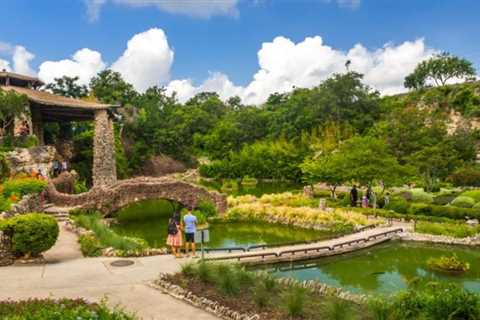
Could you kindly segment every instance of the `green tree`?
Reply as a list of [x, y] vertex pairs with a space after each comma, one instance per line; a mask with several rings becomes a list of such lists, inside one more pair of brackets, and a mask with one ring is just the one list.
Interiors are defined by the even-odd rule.
[[12, 126], [15, 119], [29, 113], [29, 106], [27, 97], [24, 95], [20, 95], [11, 90], [2, 90], [0, 87], [0, 123], [3, 134], [9, 134], [9, 130]]
[[79, 76], [73, 77], [64, 76], [61, 78], [55, 78], [53, 83], [50, 83], [46, 85], [45, 89], [49, 90], [53, 93], [57, 95], [74, 98], [80, 98], [88, 96], [88, 90], [87, 86], [78, 84]]
[[109, 104], [119, 104], [123, 106], [134, 104], [134, 100], [138, 95], [132, 85], [124, 81], [120, 73], [109, 70], [100, 71], [97, 76], [91, 79], [89, 86], [94, 96], [101, 102]]
[[325, 183], [329, 186], [332, 198], [336, 199], [336, 188], [345, 182], [346, 182], [349, 177], [342, 166], [344, 164], [338, 161], [342, 159], [334, 154], [327, 154], [329, 155], [324, 155], [317, 158], [307, 159], [300, 165], [303, 175], [303, 180], [312, 185], [319, 182]]
[[476, 73], [472, 63], [466, 59], [455, 56], [445, 52], [440, 54], [435, 55], [429, 59], [419, 63], [413, 72], [405, 78], [404, 84], [406, 88], [417, 89], [422, 88], [429, 84], [429, 82], [433, 82], [437, 86], [444, 86], [448, 80], [456, 78], [457, 79], [464, 79], [474, 77]]

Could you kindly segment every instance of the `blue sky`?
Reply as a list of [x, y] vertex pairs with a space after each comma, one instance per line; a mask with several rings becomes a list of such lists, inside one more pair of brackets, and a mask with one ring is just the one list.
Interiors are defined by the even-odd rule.
[[[434, 50], [445, 50], [470, 59], [480, 70], [480, 44], [478, 36], [480, 29], [480, 1], [470, 0], [375, 0], [199, 0], [191, 7], [182, 9], [182, 0], [175, 5], [175, 0], [15, 0], [2, 2], [2, 16], [9, 18], [0, 20], [0, 43], [7, 44], [11, 47], [22, 46], [36, 57], [28, 62], [35, 73], [43, 62], [69, 59], [78, 49], [87, 48], [99, 52], [106, 66], [112, 64], [124, 53], [128, 41], [135, 35], [153, 28], [160, 28], [165, 34], [174, 57], [169, 69], [169, 79], [189, 79], [197, 86], [210, 77], [210, 72], [221, 72], [236, 86], [247, 87], [260, 68], [257, 54], [264, 43], [272, 42], [275, 37], [282, 36], [296, 44], [304, 41], [306, 37], [321, 36], [323, 44], [345, 53], [358, 43], [373, 52], [388, 43], [394, 46], [424, 38], [424, 45]], [[12, 64], [11, 50], [0, 50], [0, 58]], [[97, 18], [87, 11], [88, 1], [91, 6], [96, 6]], [[163, 7], [154, 1], [164, 2]]]

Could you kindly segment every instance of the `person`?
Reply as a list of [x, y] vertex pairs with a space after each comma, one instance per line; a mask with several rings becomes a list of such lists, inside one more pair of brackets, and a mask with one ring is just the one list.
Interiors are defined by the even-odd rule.
[[366, 196], [369, 201], [371, 200], [372, 190], [371, 186], [369, 184], [366, 191]]
[[53, 175], [54, 177], [58, 176], [61, 170], [61, 165], [58, 159], [54, 159], [52, 167], [53, 171]]
[[61, 172], [65, 172], [68, 171], [68, 165], [66, 160], [63, 160], [61, 166]]
[[195, 235], [197, 223], [197, 218], [191, 211], [187, 211], [189, 212], [184, 216], [183, 220], [185, 227], [185, 253], [188, 257], [189, 253], [189, 243], [191, 246], [192, 255], [195, 259], [196, 255], [195, 240]]
[[172, 253], [176, 258], [180, 257], [180, 248], [182, 245], [181, 224], [180, 223], [180, 215], [175, 212], [173, 216], [169, 219], [168, 228], [167, 245], [170, 246]]
[[368, 195], [363, 195], [362, 200], [362, 207], [364, 208], [368, 208], [369, 204], [369, 200], [367, 196]]
[[384, 207], [387, 207], [389, 205], [390, 199], [390, 193], [389, 195], [388, 191], [384, 197]]
[[350, 200], [352, 208], [357, 206], [358, 196], [358, 191], [355, 184], [353, 186], [350, 192]]
[[376, 209], [377, 207], [377, 198], [376, 193], [372, 190], [371, 189], [370, 198], [370, 202], [372, 206], [372, 208]]

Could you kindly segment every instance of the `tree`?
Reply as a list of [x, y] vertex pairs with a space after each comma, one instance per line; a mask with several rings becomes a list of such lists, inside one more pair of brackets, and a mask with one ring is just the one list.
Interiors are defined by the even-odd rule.
[[405, 78], [404, 87], [412, 89], [420, 89], [432, 82], [437, 86], [443, 86], [451, 79], [467, 79], [475, 76], [476, 73], [472, 63], [466, 59], [455, 56], [445, 52], [440, 54], [435, 55], [429, 59], [419, 63], [413, 72]]
[[4, 134], [7, 134], [8, 129], [13, 125], [15, 118], [21, 117], [29, 112], [29, 106], [27, 97], [24, 95], [20, 95], [11, 90], [6, 91], [0, 88], [0, 121], [1, 129]]
[[91, 80], [89, 85], [92, 92], [97, 99], [104, 103], [113, 104], [119, 104], [123, 106], [133, 104], [134, 100], [138, 95], [132, 85], [124, 81], [120, 73], [109, 70], [104, 70]]
[[347, 175], [340, 161], [341, 159], [333, 154], [327, 154], [329, 155], [324, 155], [318, 158], [307, 159], [300, 165], [303, 175], [303, 180], [311, 185], [320, 182], [326, 183], [329, 187], [332, 199], [336, 199], [336, 188], [348, 179]]
[[400, 165], [395, 157], [391, 152], [385, 142], [379, 139], [368, 136], [358, 136], [346, 140], [331, 156], [329, 165], [340, 170], [340, 175], [343, 181], [355, 181], [363, 185], [371, 185], [376, 181], [384, 188], [388, 186], [402, 183], [410, 174], [411, 170], [408, 167]]
[[46, 85], [45, 89], [49, 90], [53, 93], [59, 95], [67, 97], [76, 98], [80, 98], [88, 96], [88, 90], [87, 86], [78, 84], [79, 76], [73, 77], [64, 76], [61, 78], [55, 78], [53, 83], [50, 83]]

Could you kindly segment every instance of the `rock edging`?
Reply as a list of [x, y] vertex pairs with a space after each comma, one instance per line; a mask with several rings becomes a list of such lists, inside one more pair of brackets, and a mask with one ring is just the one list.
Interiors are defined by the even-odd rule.
[[404, 232], [398, 235], [399, 239], [405, 241], [409, 241], [424, 242], [442, 244], [453, 245], [476, 246], [480, 246], [480, 236], [461, 238], [456, 238], [448, 236], [437, 235], [427, 234], [412, 232]]
[[243, 314], [233, 310], [228, 307], [222, 305], [215, 301], [202, 297], [200, 297], [185, 289], [177, 285], [170, 283], [167, 279], [167, 274], [162, 273], [158, 279], [148, 284], [153, 288], [169, 295], [172, 297], [185, 302], [193, 306], [206, 311], [224, 320], [260, 320], [260, 316], [257, 314]]

